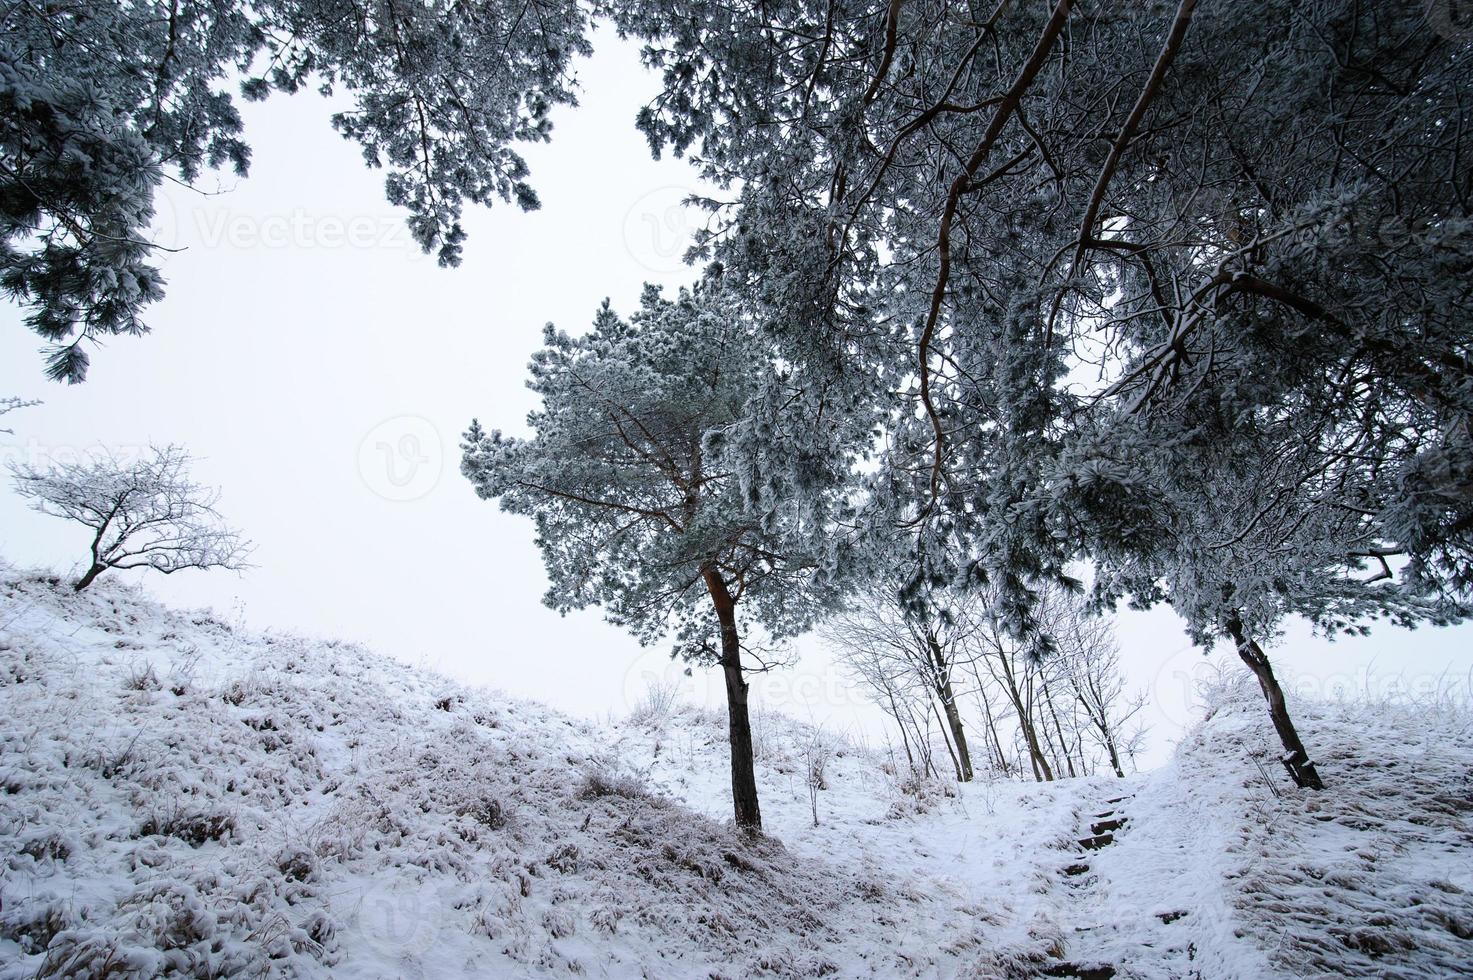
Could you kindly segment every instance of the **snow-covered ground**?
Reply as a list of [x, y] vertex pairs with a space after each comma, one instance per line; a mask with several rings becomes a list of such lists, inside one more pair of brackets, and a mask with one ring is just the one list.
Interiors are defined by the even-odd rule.
[[815, 732], [777, 715], [756, 719], [760, 792], [769, 839], [753, 843], [730, 831], [724, 718], [694, 709], [655, 710], [608, 728], [572, 720], [542, 706], [457, 684], [347, 645], [248, 629], [207, 615], [166, 610], [136, 590], [102, 580], [82, 595], [37, 575], [0, 568], [0, 976], [133, 977], [950, 977], [1103, 976], [1142, 977], [1453, 976], [1473, 972], [1473, 726], [1463, 710], [1433, 705], [1296, 705], [1330, 790], [1302, 793], [1272, 768], [1271, 734], [1254, 690], [1234, 682], [1213, 693], [1213, 709], [1165, 768], [1125, 780], [1098, 778], [1039, 785], [1001, 780], [955, 788], [901, 783], [884, 754], [833, 737], [814, 821], [807, 779]]

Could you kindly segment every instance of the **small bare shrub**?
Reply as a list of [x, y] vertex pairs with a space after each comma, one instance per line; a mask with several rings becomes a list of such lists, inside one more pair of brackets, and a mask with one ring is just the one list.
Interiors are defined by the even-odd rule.
[[894, 784], [897, 795], [886, 812], [889, 819], [898, 819], [908, 816], [925, 814], [935, 811], [944, 799], [956, 797], [956, 789], [952, 783], [909, 771]]
[[578, 795], [585, 799], [590, 799], [614, 796], [632, 799], [648, 798], [649, 793], [640, 781], [631, 776], [601, 768], [589, 771], [586, 775]]
[[195, 647], [190, 647], [183, 655], [172, 663], [168, 676], [168, 689], [178, 698], [195, 689], [195, 680], [202, 654]]
[[233, 836], [237, 828], [235, 817], [225, 813], [188, 813], [175, 810], [169, 813], [149, 815], [140, 826], [137, 836], [170, 836], [197, 847], [212, 841], [220, 841]]
[[820, 726], [814, 726], [809, 736], [802, 745], [805, 781], [810, 801], [813, 826], [819, 827], [818, 796], [820, 792], [828, 789], [827, 769], [836, 752], [835, 740]]
[[141, 760], [138, 745], [142, 735], [141, 729], [121, 748], [115, 751], [101, 750], [88, 763], [94, 765], [105, 779], [111, 780], [123, 775], [130, 774]]
[[553, 850], [546, 859], [545, 863], [553, 869], [565, 874], [575, 873], [578, 869], [580, 864], [580, 850], [574, 843], [564, 843]]
[[643, 695], [630, 712], [629, 720], [632, 724], [655, 728], [661, 727], [675, 714], [679, 701], [681, 686], [679, 680], [674, 678], [666, 679], [655, 678], [650, 680]]
[[76, 935], [70, 931], [58, 935], [56, 942], [48, 946], [46, 957], [35, 974], [36, 980], [46, 980], [53, 977], [75, 980], [104, 980], [137, 976], [130, 950], [116, 937]]
[[132, 691], [145, 692], [158, 691], [163, 687], [151, 662], [143, 661], [133, 665], [126, 676], [124, 682], [124, 689]]
[[8, 908], [0, 916], [0, 939], [15, 942], [28, 956], [43, 952], [57, 935], [80, 924], [80, 920], [74, 907], [70, 903], [55, 900], [47, 902], [26, 903]]
[[47, 860], [63, 862], [69, 858], [75, 849], [75, 841], [55, 830], [44, 830], [28, 834], [23, 840], [19, 852], [38, 861]]
[[298, 882], [310, 881], [316, 875], [319, 865], [318, 857], [310, 848], [300, 845], [288, 845], [277, 854], [275, 863], [278, 870], [286, 879]]
[[566, 938], [574, 934], [576, 926], [575, 919], [566, 909], [552, 908], [543, 913], [542, 922], [544, 928], [550, 936], [556, 939]]
[[478, 823], [492, 830], [500, 830], [506, 825], [506, 816], [499, 800], [493, 798], [476, 801], [467, 806], [463, 813], [473, 819]]

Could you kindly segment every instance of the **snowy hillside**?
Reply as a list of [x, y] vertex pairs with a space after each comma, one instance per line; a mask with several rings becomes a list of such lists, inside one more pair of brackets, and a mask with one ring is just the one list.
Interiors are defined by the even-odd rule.
[[104, 580], [82, 595], [37, 576], [0, 568], [0, 977], [797, 977], [1080, 977], [1453, 976], [1473, 965], [1473, 734], [1467, 716], [1451, 710], [1300, 706], [1331, 791], [1294, 791], [1280, 773], [1262, 774], [1252, 756], [1273, 743], [1254, 691], [1228, 686], [1170, 765], [1146, 776], [1040, 784], [984, 781], [957, 790], [898, 780], [881, 754], [831, 739], [814, 821], [807, 777], [816, 754], [814, 732], [786, 718], [758, 717], [756, 751], [768, 841], [746, 842], [722, 823], [729, 811], [724, 718], [692, 709], [647, 712], [608, 731], [496, 693], [469, 689], [350, 646], [270, 633], [162, 608], [134, 590]]

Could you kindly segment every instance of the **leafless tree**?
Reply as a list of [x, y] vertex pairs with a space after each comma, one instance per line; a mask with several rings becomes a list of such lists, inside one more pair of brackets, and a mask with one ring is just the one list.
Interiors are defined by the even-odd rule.
[[1137, 719], [1145, 703], [1145, 693], [1127, 691], [1119, 660], [1119, 648], [1108, 620], [1085, 611], [1081, 603], [1065, 597], [1053, 604], [1053, 623], [1059, 647], [1061, 672], [1074, 701], [1075, 714], [1082, 718], [1081, 734], [1093, 741], [1117, 776], [1124, 777], [1126, 760], [1133, 759], [1144, 738], [1144, 728]]
[[1045, 690], [1041, 683], [1043, 663], [1034, 657], [992, 618], [984, 618], [970, 637], [967, 662], [976, 684], [974, 689], [989, 715], [994, 696], [1010, 711], [1014, 721], [1012, 745], [997, 744], [999, 755], [1011, 753], [1016, 760], [1012, 767], [1022, 771], [1026, 767], [1037, 781], [1053, 781], [1062, 760], [1053, 748], [1046, 726], [1043, 701]]
[[1032, 645], [1020, 642], [1002, 623], [986, 593], [932, 597], [929, 614], [903, 607], [893, 590], [868, 591], [823, 625], [823, 635], [839, 657], [870, 690], [874, 700], [896, 722], [912, 771], [935, 776], [932, 730], [937, 730], [959, 781], [971, 778], [975, 759], [996, 774], [1029, 773], [1038, 781], [1093, 774], [1105, 766], [1122, 777], [1144, 736], [1137, 720], [1145, 698], [1128, 693], [1120, 668], [1118, 649], [1108, 620], [1091, 614], [1080, 599], [1053, 587], [1040, 587], [1036, 611], [1039, 627], [1053, 639], [1052, 652], [1042, 657]]
[[824, 626], [824, 635], [843, 661], [873, 688], [878, 703], [898, 722], [909, 754], [911, 737], [924, 744], [923, 756], [929, 758], [930, 721], [936, 721], [958, 782], [973, 779], [973, 762], [955, 688], [957, 657], [970, 622], [938, 607], [925, 611], [905, 608], [891, 582], [856, 597]]
[[139, 460], [126, 462], [111, 454], [73, 462], [55, 463], [43, 469], [29, 464], [10, 464], [16, 491], [32, 501], [33, 510], [79, 522], [92, 530], [88, 568], [73, 586], [79, 592], [108, 569], [148, 568], [167, 574], [190, 568], [246, 568], [251, 545], [224, 523], [216, 508], [219, 492], [192, 481], [187, 474], [193, 459], [183, 447], [173, 445], [154, 447]]
[[809, 796], [813, 826], [819, 826], [818, 798], [820, 792], [828, 789], [828, 766], [836, 752], [835, 740], [822, 726], [814, 725], [803, 745], [805, 783]]
[[862, 645], [849, 642], [839, 620], [832, 620], [821, 629], [826, 641], [840, 659], [869, 690], [871, 698], [896, 724], [910, 771], [934, 776], [928, 724], [923, 726], [914, 709], [916, 689], [914, 673], [905, 662], [896, 659], [891, 652], [877, 645]]
[[1144, 703], [1144, 694], [1128, 692], [1120, 666], [1117, 645], [1109, 620], [1091, 613], [1079, 598], [1052, 586], [1040, 589], [1036, 610], [1039, 626], [1053, 639], [1053, 653], [1039, 658], [1031, 648], [1019, 643], [990, 616], [967, 633], [965, 658], [976, 682], [977, 700], [990, 724], [996, 726], [995, 702], [1011, 708], [1020, 757], [1040, 782], [1066, 776], [1093, 774], [1103, 763], [1123, 778], [1126, 764], [1138, 751], [1144, 732], [1137, 720]]

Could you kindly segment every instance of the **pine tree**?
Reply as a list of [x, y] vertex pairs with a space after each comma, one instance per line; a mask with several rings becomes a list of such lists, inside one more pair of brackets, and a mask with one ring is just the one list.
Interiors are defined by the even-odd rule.
[[538, 203], [515, 143], [548, 139], [552, 106], [573, 101], [570, 60], [588, 52], [586, 13], [575, 0], [537, 0], [535, 12], [497, 0], [382, 4], [365, 0], [269, 0], [245, 5], [222, 0], [102, 2], [10, 5], [0, 19], [0, 289], [27, 308], [27, 324], [48, 343], [47, 374], [56, 380], [83, 381], [89, 364], [87, 341], [145, 332], [144, 308], [162, 298], [164, 286], [148, 235], [158, 185], [169, 177], [192, 183], [207, 166], [246, 175], [251, 158], [232, 88], [241, 74], [240, 95], [252, 101], [314, 83], [323, 93], [342, 88], [355, 104], [331, 119], [338, 132], [361, 145], [366, 164], [387, 169], [385, 184], [390, 203], [407, 208], [413, 237], [443, 265], [459, 264], [464, 236], [460, 221], [463, 203], [488, 204], [497, 197], [534, 209]]
[[710, 280], [670, 301], [648, 286], [638, 311], [625, 321], [604, 303], [587, 335], [574, 337], [550, 327], [531, 364], [530, 387], [542, 397], [542, 407], [529, 416], [530, 438], [511, 438], [472, 423], [464, 438], [462, 470], [483, 499], [498, 499], [504, 511], [533, 517], [550, 585], [544, 601], [559, 612], [600, 605], [611, 622], [629, 628], [644, 643], [674, 634], [678, 654], [697, 664], [720, 666], [727, 694], [735, 823], [753, 833], [761, 830], [748, 707], [749, 637], [754, 626], [774, 638], [800, 631], [822, 609], [829, 593], [826, 555], [801, 550], [808, 535], [790, 533], [813, 512], [763, 509], [758, 468], [731, 447], [742, 443], [742, 429], [769, 421], [785, 379], [732, 295]]
[[1473, 392], [1468, 311], [1473, 308], [1473, 170], [1473, 120], [1464, 94], [1473, 83], [1473, 51], [1465, 38], [1432, 29], [1418, 5], [1295, 3], [1000, 4], [987, 15], [961, 16], [949, 7], [857, 1], [718, 7], [616, 2], [622, 27], [649, 40], [648, 60], [663, 71], [665, 90], [640, 118], [653, 146], [693, 151], [711, 179], [742, 185], [740, 206], [715, 226], [708, 246], [735, 276], [765, 281], [770, 323], [804, 328], [774, 335], [784, 357], [822, 371], [840, 392], [881, 380], [887, 450], [869, 525], [884, 535], [903, 522], [936, 569], [1003, 588], [1011, 630], [1031, 632], [1029, 582], [1064, 577], [1070, 558], [1100, 564], [1113, 597], [1173, 604], [1199, 639], [1228, 635], [1260, 680], [1291, 758], [1300, 758], [1260, 644], [1286, 615], [1306, 615], [1324, 630], [1358, 630], [1372, 617], [1440, 623], [1462, 616], [1473, 587]]

